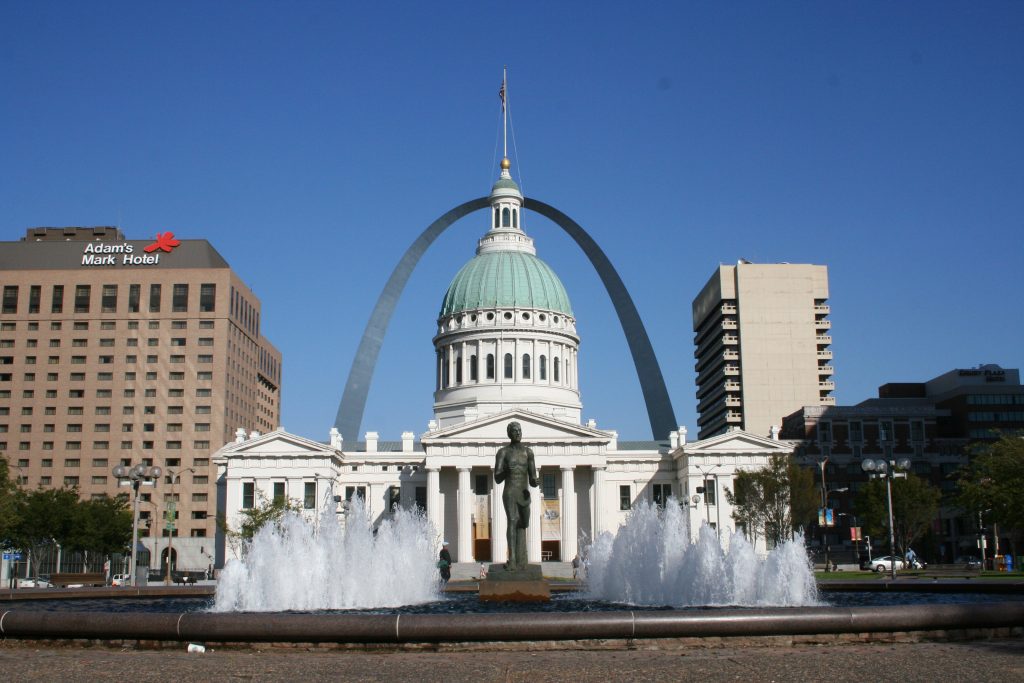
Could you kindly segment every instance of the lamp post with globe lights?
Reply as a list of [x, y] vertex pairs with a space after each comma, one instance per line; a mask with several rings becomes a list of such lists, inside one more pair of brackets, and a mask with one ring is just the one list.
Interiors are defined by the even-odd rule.
[[906, 478], [906, 472], [911, 466], [910, 458], [902, 458], [898, 460], [874, 459], [866, 459], [862, 461], [862, 469], [872, 478], [884, 478], [886, 483], [891, 565], [891, 577], [894, 581], [896, 577], [896, 553], [894, 531], [894, 523], [892, 507], [892, 479], [897, 478]]
[[162, 470], [157, 466], [147, 466], [141, 463], [130, 468], [124, 465], [117, 465], [112, 469], [112, 473], [119, 481], [119, 485], [131, 485], [133, 493], [133, 515], [130, 578], [132, 586], [137, 586], [136, 565], [137, 557], [139, 511], [139, 488], [144, 482], [149, 483], [153, 482], [161, 476]]

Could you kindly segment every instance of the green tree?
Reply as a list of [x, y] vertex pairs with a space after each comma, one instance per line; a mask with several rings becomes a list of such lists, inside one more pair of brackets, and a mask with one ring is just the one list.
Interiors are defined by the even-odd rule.
[[79, 502], [75, 508], [67, 540], [66, 547], [71, 550], [93, 551], [106, 555], [116, 552], [120, 552], [130, 545], [132, 528], [132, 514], [125, 496], [119, 496], [114, 498], [104, 497]]
[[224, 516], [218, 516], [217, 524], [236, 551], [240, 550], [244, 553], [257, 532], [267, 524], [279, 524], [287, 512], [301, 512], [302, 506], [300, 502], [283, 497], [276, 497], [269, 500], [262, 492], [257, 491], [257, 502], [254, 507], [240, 511], [241, 520], [237, 529], [230, 528]]
[[19, 496], [19, 519], [12, 535], [12, 542], [16, 547], [27, 550], [34, 557], [39, 557], [43, 548], [55, 541], [63, 546], [67, 545], [70, 539], [79, 500], [77, 488], [61, 488], [59, 489], [40, 489], [24, 492]]
[[760, 470], [736, 473], [733, 490], [725, 489], [726, 500], [734, 507], [733, 519], [746, 529], [747, 534], [752, 540], [762, 535], [773, 545], [777, 545], [793, 537], [793, 533], [812, 519], [816, 508], [813, 477], [809, 471], [796, 465], [791, 456], [776, 455], [771, 457], [768, 465]]
[[10, 547], [21, 517], [21, 509], [20, 492], [17, 486], [9, 477], [9, 468], [6, 458], [0, 454], [0, 547]]
[[1024, 533], [1024, 463], [1024, 438], [1017, 436], [1003, 436], [998, 442], [978, 446], [974, 450], [971, 464], [962, 473], [958, 483], [958, 503], [971, 514], [984, 511], [987, 519], [999, 525], [1003, 531], [1009, 534], [1011, 541], [1011, 551], [1016, 557], [1021, 537]]
[[[914, 474], [908, 473], [906, 477], [894, 479], [892, 483], [892, 508], [894, 524], [895, 553], [903, 553], [927, 532], [936, 518], [941, 497], [940, 490]], [[886, 483], [882, 478], [871, 479], [860, 491], [855, 498], [856, 514], [870, 535], [880, 538], [888, 536], [888, 515]]]

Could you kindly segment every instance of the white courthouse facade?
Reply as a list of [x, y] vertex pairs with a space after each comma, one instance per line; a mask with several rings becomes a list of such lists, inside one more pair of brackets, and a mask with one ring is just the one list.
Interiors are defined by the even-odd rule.
[[[424, 434], [402, 433], [400, 441], [382, 441], [371, 431], [359, 443], [332, 429], [326, 444], [279, 430], [264, 434], [240, 432], [213, 456], [218, 469], [218, 502], [230, 528], [237, 528], [241, 511], [279, 495], [299, 501], [311, 515], [335, 499], [339, 515], [356, 496], [365, 500], [375, 524], [385, 520], [396, 506], [424, 508], [440, 540], [447, 540], [456, 562], [500, 562], [507, 559], [505, 517], [493, 472], [496, 450], [509, 441], [505, 429], [512, 420], [521, 424], [524, 443], [533, 449], [541, 486], [532, 489], [531, 520], [528, 531], [529, 561], [570, 561], [584, 544], [600, 533], [617, 529], [634, 505], [644, 501], [662, 505], [672, 496], [689, 506], [693, 536], [705, 520], [718, 529], [725, 545], [735, 526], [724, 493], [736, 472], [763, 468], [773, 454], [792, 452], [792, 446], [772, 436], [731, 431], [700, 442], [687, 443], [685, 427], [665, 436], [665, 441], [620, 441], [616, 431], [582, 423], [578, 377], [580, 340], [569, 298], [553, 269], [537, 257], [533, 241], [521, 228], [523, 198], [503, 159], [501, 176], [492, 188], [488, 231], [478, 242], [476, 254], [456, 275], [444, 296], [433, 341], [436, 354], [434, 416]], [[233, 551], [218, 538], [218, 567]], [[754, 547], [765, 552], [762, 538]]]

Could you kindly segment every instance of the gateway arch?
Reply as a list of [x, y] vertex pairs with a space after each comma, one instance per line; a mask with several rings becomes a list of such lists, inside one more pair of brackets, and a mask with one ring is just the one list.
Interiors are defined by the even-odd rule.
[[[677, 428], [674, 413], [661, 370], [643, 323], [628, 291], [609, 259], [593, 238], [578, 224], [561, 211], [542, 201], [526, 198], [523, 206], [551, 220], [564, 230], [580, 247], [596, 270], [612, 302], [629, 346], [646, 405], [653, 440], [662, 440]], [[378, 299], [365, 329], [350, 370], [336, 417], [335, 426], [345, 439], [357, 440], [375, 367], [391, 317], [408, 280], [419, 261], [429, 247], [445, 230], [462, 217], [490, 205], [490, 197], [481, 197], [466, 202], [448, 211], [426, 228], [407, 250], [393, 271]]]

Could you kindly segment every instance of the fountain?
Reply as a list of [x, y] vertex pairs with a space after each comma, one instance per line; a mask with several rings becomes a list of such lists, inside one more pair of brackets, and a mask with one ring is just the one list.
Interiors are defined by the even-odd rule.
[[344, 522], [339, 521], [332, 500], [322, 511], [317, 520], [310, 521], [298, 513], [287, 513], [278, 524], [266, 524], [254, 537], [243, 558], [229, 561], [222, 572], [217, 588], [213, 611], [217, 612], [346, 609], [393, 607], [435, 601], [441, 597], [436, 562], [435, 533], [423, 514], [399, 508], [373, 528], [366, 504], [358, 497], [348, 508]]
[[728, 552], [723, 550], [716, 532], [704, 524], [695, 543], [690, 543], [688, 513], [684, 507], [671, 502], [664, 509], [649, 503], [640, 503], [631, 512], [625, 523], [614, 535], [606, 532], [585, 549], [587, 573], [587, 596], [593, 599], [637, 605], [660, 605], [678, 607], [707, 606], [806, 606], [819, 604], [813, 570], [800, 536], [777, 547], [764, 558], [758, 558], [749, 542], [738, 532], [730, 536]]

